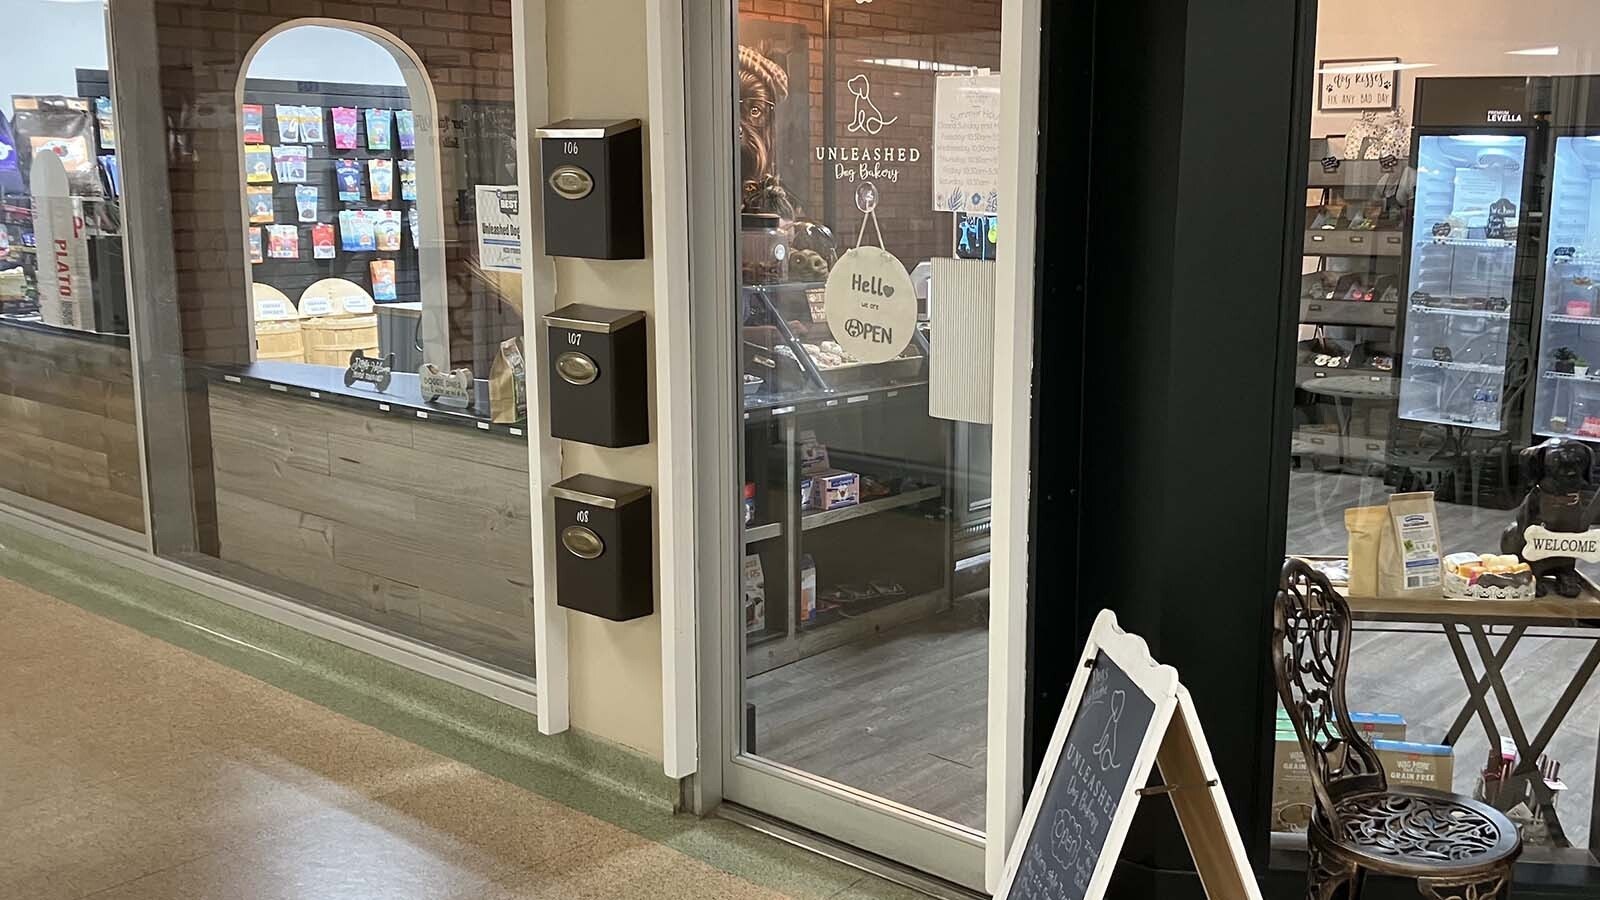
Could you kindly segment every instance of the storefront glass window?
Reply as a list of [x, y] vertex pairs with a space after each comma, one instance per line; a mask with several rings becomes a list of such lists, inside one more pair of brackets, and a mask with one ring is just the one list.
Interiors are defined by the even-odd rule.
[[981, 832], [984, 821], [989, 470], [994, 258], [1005, 251], [996, 183], [999, 148], [999, 3], [764, 3], [739, 3], [737, 65], [739, 100], [739, 290], [742, 372], [746, 752]]
[[[518, 212], [510, 11], [486, 0], [446, 14], [402, 3], [381, 4], [360, 22], [259, 15], [259, 4], [219, 0], [200, 13], [185, 8], [157, 18], [151, 55], [160, 60], [160, 82], [137, 86], [141, 106], [162, 119], [137, 124], [166, 128], [167, 159], [140, 161], [169, 194], [175, 305], [150, 304], [140, 329], [153, 349], [146, 416], [170, 415], [187, 424], [187, 442], [153, 453], [157, 551], [267, 590], [517, 673], [533, 673], [530, 511], [518, 258], [502, 237]], [[153, 215], [159, 196], [138, 211]]]
[[64, 4], [35, 0], [9, 4], [10, 24], [19, 37], [0, 59], [0, 433], [0, 491], [46, 504], [44, 511], [130, 541], [143, 540], [144, 518], [122, 253], [121, 178], [108, 72], [104, 8], [99, 4]]
[[[1392, 786], [1435, 788], [1482, 799], [1508, 813], [1523, 831], [1524, 864], [1583, 867], [1596, 866], [1596, 753], [1600, 688], [1591, 677], [1597, 657], [1600, 556], [1571, 565], [1530, 559], [1528, 526], [1584, 532], [1596, 518], [1594, 449], [1600, 446], [1600, 205], [1600, 106], [1600, 45], [1592, 39], [1600, 10], [1575, 0], [1519, 4], [1323, 0], [1318, 9], [1315, 88], [1303, 224], [1292, 238], [1305, 254], [1297, 291], [1285, 300], [1298, 310], [1287, 550], [1321, 565], [1351, 599], [1358, 625], [1347, 690], [1359, 724], [1377, 742]], [[1312, 799], [1291, 728], [1280, 718], [1273, 809], [1275, 848], [1302, 848]], [[1401, 544], [1394, 513], [1429, 516], [1439, 545]]]

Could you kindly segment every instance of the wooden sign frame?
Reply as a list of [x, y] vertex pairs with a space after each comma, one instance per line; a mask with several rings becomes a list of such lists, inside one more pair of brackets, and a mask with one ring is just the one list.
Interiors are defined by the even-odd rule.
[[[1094, 661], [1102, 655], [1117, 665], [1156, 706], [1141, 742], [1125, 790], [1117, 802], [1107, 839], [1102, 847], [1084, 897], [1088, 900], [1103, 899], [1140, 798], [1167, 795], [1173, 804], [1208, 900], [1261, 900], [1261, 895], [1190, 696], [1180, 682], [1175, 668], [1155, 662], [1144, 640], [1119, 628], [1114, 612], [1103, 610], [1095, 622], [1008, 855], [995, 896], [999, 900], [1009, 899], [1088, 684]], [[1159, 769], [1164, 785], [1146, 788], [1152, 769]]]

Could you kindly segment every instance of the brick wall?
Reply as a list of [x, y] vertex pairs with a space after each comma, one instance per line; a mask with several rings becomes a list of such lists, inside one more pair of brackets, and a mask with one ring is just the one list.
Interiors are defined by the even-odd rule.
[[[809, 214], [833, 228], [844, 250], [854, 246], [864, 218], [854, 204], [857, 182], [835, 179], [835, 164], [816, 161], [815, 147], [864, 148], [877, 145], [916, 148], [922, 153], [918, 162], [884, 164], [899, 171], [898, 181], [874, 178], [881, 192], [877, 218], [887, 248], [909, 264], [951, 252], [952, 214], [932, 211], [932, 130], [936, 72], [928, 64], [999, 69], [1001, 0], [832, 0], [832, 21], [824, 28], [824, 0], [739, 0], [741, 34], [758, 34], [762, 23], [792, 23], [806, 28], [809, 84], [790, 84], [790, 103], [808, 103], [810, 124], [809, 172], [800, 180], [780, 172], [787, 184], [803, 181], [802, 203]], [[857, 105], [848, 85], [856, 75], [867, 75], [871, 98], [886, 119], [897, 119], [876, 135], [848, 132]], [[883, 60], [922, 61], [924, 68], [910, 68], [883, 64]], [[835, 106], [831, 123], [826, 120], [824, 100], [830, 91]], [[825, 71], [826, 41], [833, 45], [832, 72]], [[869, 227], [866, 240], [874, 243], [876, 235]]]
[[[156, 0], [162, 95], [170, 138], [169, 164], [179, 305], [185, 355], [193, 361], [248, 362], [247, 248], [241, 224], [243, 193], [240, 179], [236, 90], [246, 54], [267, 31], [293, 19], [322, 16], [377, 26], [397, 36], [417, 54], [436, 90], [441, 138], [441, 185], [445, 211], [448, 300], [451, 308], [453, 357], [471, 365], [473, 320], [483, 321], [482, 307], [495, 304], [495, 285], [466, 271], [477, 250], [472, 226], [459, 223], [458, 192], [471, 190], [473, 179], [461, 168], [467, 149], [448, 145], [461, 102], [512, 102], [513, 82], [510, 0], [376, 0], [364, 3], [344, 3], [331, 0]], [[518, 297], [514, 285], [505, 285], [513, 302]], [[420, 115], [418, 141], [426, 139]]]

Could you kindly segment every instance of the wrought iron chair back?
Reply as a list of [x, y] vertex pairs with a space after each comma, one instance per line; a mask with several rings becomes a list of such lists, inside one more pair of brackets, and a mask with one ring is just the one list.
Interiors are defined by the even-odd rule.
[[1387, 791], [1387, 780], [1377, 754], [1351, 722], [1345, 692], [1352, 633], [1350, 607], [1322, 574], [1300, 560], [1289, 560], [1283, 568], [1274, 612], [1273, 663], [1279, 696], [1293, 724], [1306, 761], [1315, 797], [1313, 816], [1333, 834], [1341, 833], [1336, 802], [1350, 794]]

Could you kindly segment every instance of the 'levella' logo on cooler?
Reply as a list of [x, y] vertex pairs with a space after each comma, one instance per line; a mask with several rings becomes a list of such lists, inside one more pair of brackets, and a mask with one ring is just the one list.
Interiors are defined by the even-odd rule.
[[1506, 110], [1487, 110], [1487, 122], [1497, 124], [1521, 123], [1524, 120], [1522, 114]]

